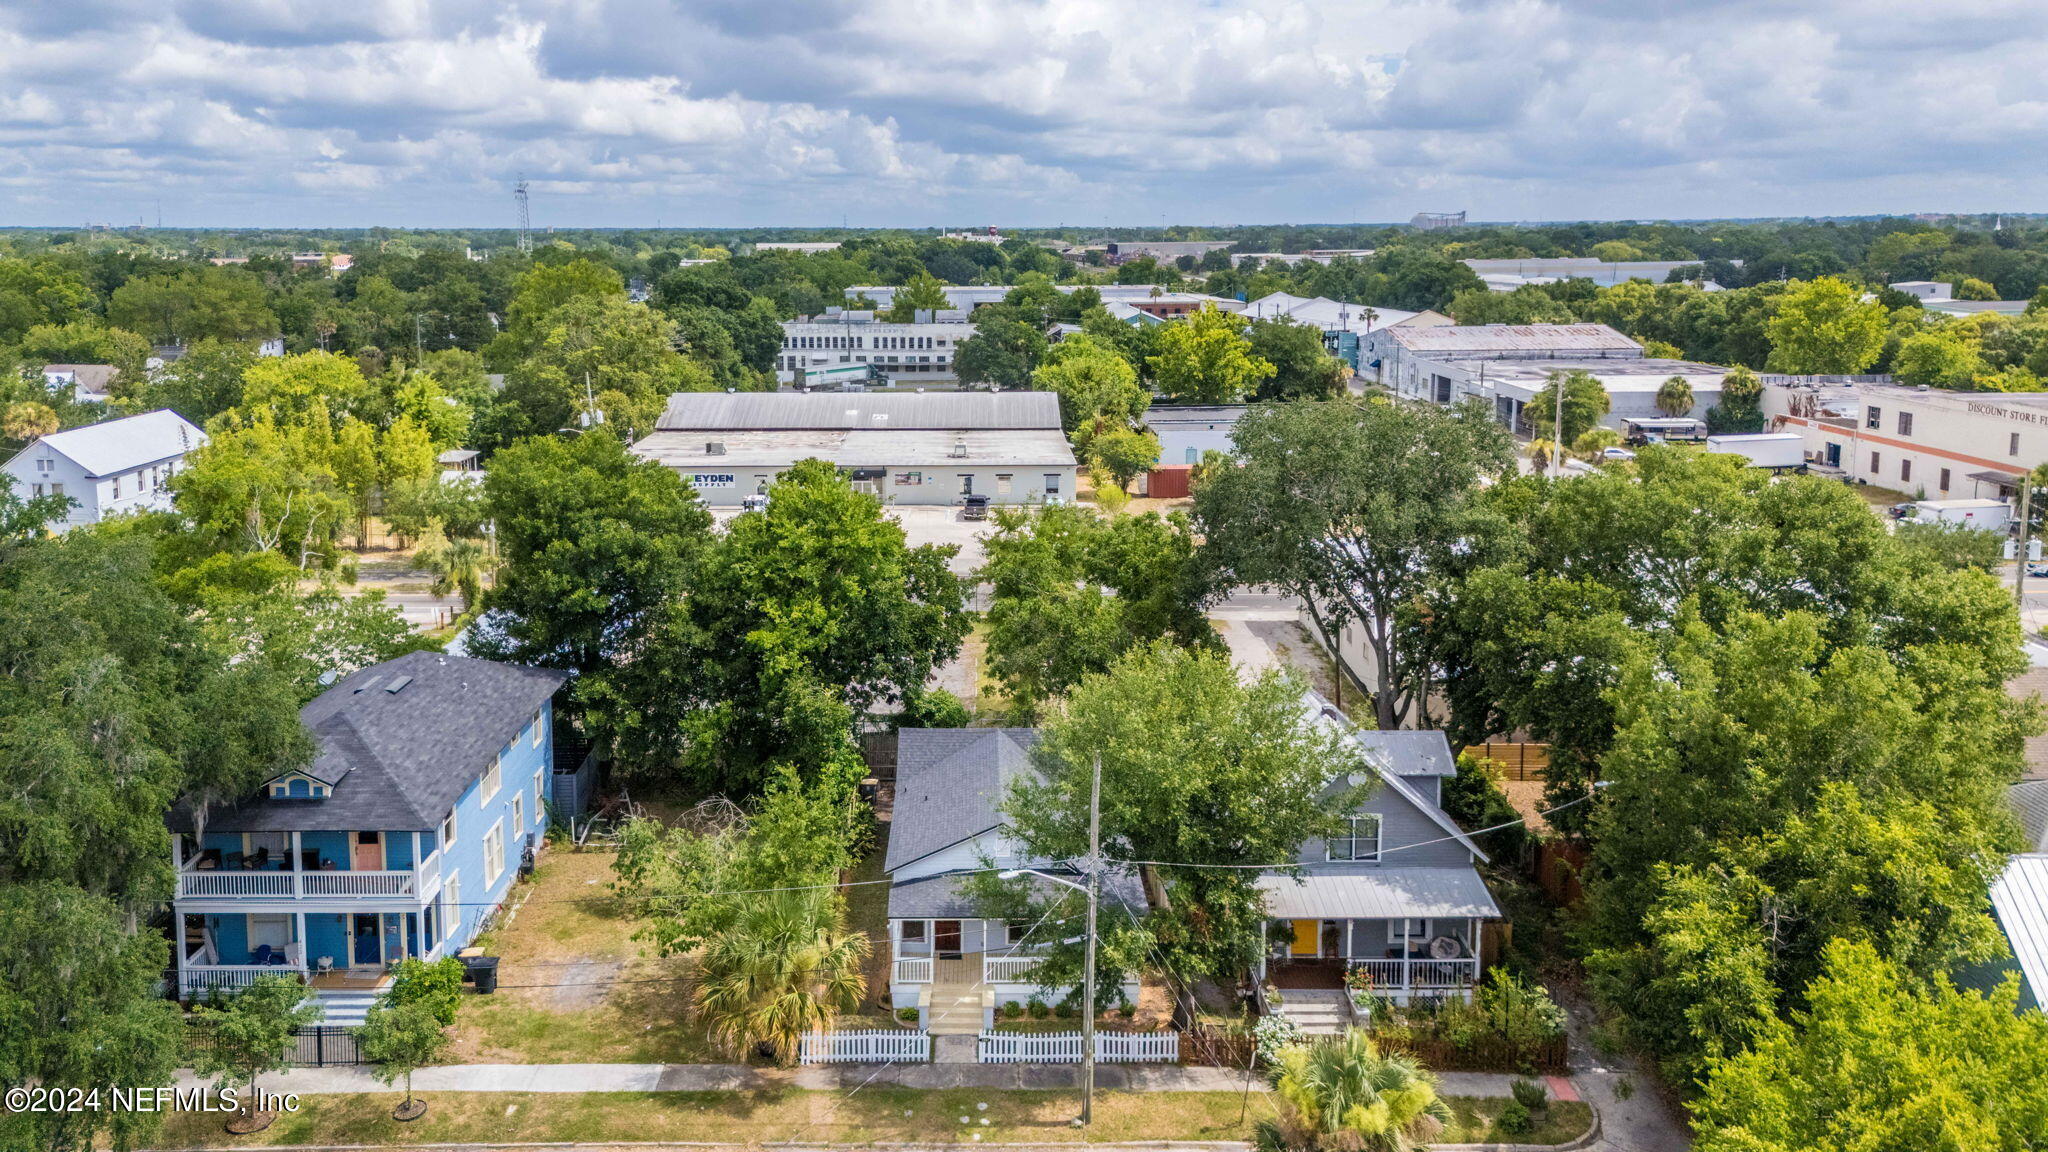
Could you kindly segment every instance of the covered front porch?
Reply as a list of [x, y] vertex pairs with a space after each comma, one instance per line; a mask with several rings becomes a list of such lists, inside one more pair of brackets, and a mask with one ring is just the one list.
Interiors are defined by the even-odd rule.
[[1340, 989], [1354, 984], [1398, 1005], [1470, 996], [1482, 972], [1483, 923], [1500, 915], [1475, 869], [1400, 869], [1312, 870], [1299, 877], [1261, 876], [1269, 914], [1267, 945], [1254, 975], [1258, 981], [1284, 991], [1288, 989]]
[[192, 999], [239, 990], [263, 976], [294, 975], [322, 990], [374, 990], [391, 967], [404, 958], [436, 959], [444, 943], [436, 938], [436, 908], [339, 912], [302, 910], [235, 913], [179, 913], [181, 931], [177, 942], [178, 988], [181, 998]]

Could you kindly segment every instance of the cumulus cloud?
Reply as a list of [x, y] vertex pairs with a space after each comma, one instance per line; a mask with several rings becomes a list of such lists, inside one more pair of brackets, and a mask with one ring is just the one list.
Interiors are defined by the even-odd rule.
[[1470, 209], [1477, 218], [1666, 217], [2028, 208], [2048, 149], [2048, 10], [2036, 0], [1965, 0], [1913, 8], [1872, 0], [1232, 0], [1160, 7], [1099, 0], [641, 0], [78, 0], [0, 10], [0, 204], [12, 224], [138, 219], [162, 207], [167, 223], [492, 225], [510, 221], [509, 183], [523, 173], [533, 184], [536, 221], [555, 224], [1012, 223], [1401, 219], [1417, 209]]

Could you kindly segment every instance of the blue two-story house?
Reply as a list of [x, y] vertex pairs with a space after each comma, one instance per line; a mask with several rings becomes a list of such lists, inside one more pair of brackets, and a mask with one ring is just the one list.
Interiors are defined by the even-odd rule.
[[173, 927], [179, 993], [187, 998], [243, 987], [260, 975], [297, 972], [322, 993], [340, 993], [353, 1005], [401, 958], [438, 959], [468, 945], [480, 920], [503, 900], [518, 872], [523, 850], [545, 832], [553, 752], [552, 698], [567, 678], [563, 673], [434, 652], [414, 652], [343, 677], [300, 711], [318, 746], [310, 766], [277, 775], [238, 803], [210, 808], [199, 820], [188, 804], [172, 813], [178, 868]]

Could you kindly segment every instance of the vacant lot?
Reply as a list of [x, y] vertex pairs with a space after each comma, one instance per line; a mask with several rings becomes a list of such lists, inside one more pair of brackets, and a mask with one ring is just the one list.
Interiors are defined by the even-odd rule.
[[652, 957], [634, 935], [641, 923], [630, 906], [609, 894], [612, 853], [555, 847], [545, 854], [531, 882], [517, 891], [525, 900], [481, 942], [487, 952], [501, 957], [499, 992], [464, 999], [448, 1063], [703, 1062], [718, 1059], [689, 1020], [686, 1005], [691, 967], [686, 959]]

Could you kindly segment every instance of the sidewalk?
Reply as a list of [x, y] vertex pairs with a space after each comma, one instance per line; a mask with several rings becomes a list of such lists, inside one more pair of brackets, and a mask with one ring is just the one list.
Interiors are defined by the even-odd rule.
[[[818, 1065], [788, 1070], [717, 1064], [481, 1064], [422, 1068], [413, 1077], [413, 1089], [421, 1092], [540, 1093], [730, 1091], [782, 1088], [836, 1090], [874, 1083], [924, 1089], [969, 1088], [1044, 1090], [1070, 1089], [1078, 1085], [1079, 1065], [902, 1063], [885, 1065]], [[1096, 1066], [1096, 1082], [1100, 1089], [1157, 1092], [1243, 1092], [1247, 1078], [1241, 1069], [1155, 1064], [1110, 1064]], [[264, 1090], [305, 1094], [397, 1093], [403, 1089], [378, 1083], [367, 1066], [297, 1068], [263, 1077]], [[1507, 1097], [1512, 1077], [1505, 1074], [1442, 1073], [1441, 1091], [1449, 1095]], [[176, 1083], [187, 1087], [208, 1083], [187, 1070], [179, 1071]], [[1255, 1077], [1254, 1085], [1263, 1090], [1264, 1078]]]
[[[419, 1092], [503, 1092], [542, 1093], [728, 1091], [781, 1088], [834, 1090], [872, 1083], [918, 1088], [1067, 1089], [1078, 1085], [1079, 1065], [901, 1063], [885, 1065], [820, 1065], [785, 1070], [718, 1064], [476, 1064], [424, 1068], [415, 1073], [412, 1086]], [[1243, 1091], [1244, 1071], [1199, 1066], [1098, 1064], [1096, 1082], [1101, 1089], [1167, 1092], [1218, 1092]], [[265, 1090], [306, 1094], [392, 1093], [403, 1089], [380, 1084], [366, 1065], [295, 1069], [263, 1077]], [[175, 1080], [180, 1087], [209, 1083], [182, 1069]]]

